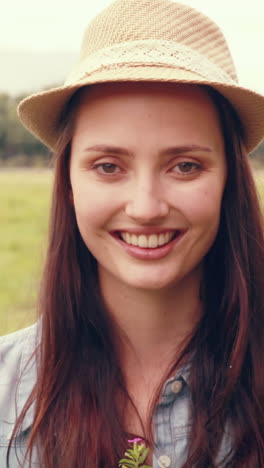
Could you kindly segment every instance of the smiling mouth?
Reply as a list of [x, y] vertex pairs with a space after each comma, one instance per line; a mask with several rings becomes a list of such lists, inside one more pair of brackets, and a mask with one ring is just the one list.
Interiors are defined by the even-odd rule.
[[120, 239], [127, 244], [142, 248], [149, 249], [156, 249], [165, 245], [169, 243], [179, 236], [182, 231], [169, 231], [169, 232], [157, 234], [152, 234], [148, 235], [142, 234], [137, 235], [137, 234], [125, 232], [120, 232], [116, 233], [119, 238]]

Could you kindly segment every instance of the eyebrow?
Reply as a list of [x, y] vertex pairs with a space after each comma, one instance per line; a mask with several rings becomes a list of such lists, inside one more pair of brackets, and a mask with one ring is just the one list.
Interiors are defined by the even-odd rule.
[[[167, 156], [171, 156], [184, 153], [200, 151], [212, 152], [211, 148], [206, 146], [202, 146], [194, 144], [189, 145], [173, 146], [161, 151], [161, 155]], [[113, 154], [128, 156], [132, 157], [133, 153], [127, 149], [115, 146], [103, 145], [95, 145], [84, 149], [85, 152], [98, 152], [106, 154]]]

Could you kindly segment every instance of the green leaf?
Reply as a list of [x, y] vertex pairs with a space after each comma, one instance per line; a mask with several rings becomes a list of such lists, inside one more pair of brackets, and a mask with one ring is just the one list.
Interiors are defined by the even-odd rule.
[[124, 465], [129, 468], [133, 468], [135, 467], [135, 463], [133, 461], [126, 459], [121, 459], [119, 462], [119, 466], [122, 465]]
[[140, 464], [144, 462], [146, 459], [149, 452], [149, 448], [145, 448], [143, 452], [140, 456], [139, 458], [139, 462]]
[[127, 449], [125, 453], [125, 455], [126, 455], [130, 458], [134, 459], [134, 461], [137, 457], [137, 453], [136, 455], [132, 449]]

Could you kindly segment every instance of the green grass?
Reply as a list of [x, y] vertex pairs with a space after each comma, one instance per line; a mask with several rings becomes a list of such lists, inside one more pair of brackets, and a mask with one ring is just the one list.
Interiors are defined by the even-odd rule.
[[[0, 296], [0, 335], [13, 331], [28, 325], [35, 320], [35, 307], [40, 275], [45, 255], [47, 229], [52, 177], [52, 173], [47, 170], [2, 170], [0, 174]], [[258, 172], [256, 177], [261, 197], [264, 204], [264, 172]]]
[[263, 207], [264, 205], [264, 170], [258, 170], [260, 171], [256, 171], [256, 174], [255, 179], [257, 184], [258, 190]]
[[50, 171], [30, 170], [0, 171], [0, 174], [0, 268], [0, 335], [10, 332], [28, 325], [35, 320], [35, 304], [41, 270], [45, 253], [52, 175]]

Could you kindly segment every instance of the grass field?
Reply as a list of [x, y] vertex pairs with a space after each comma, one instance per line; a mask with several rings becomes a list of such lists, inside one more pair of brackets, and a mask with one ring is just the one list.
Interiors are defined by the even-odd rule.
[[35, 313], [35, 303], [41, 269], [45, 251], [52, 176], [51, 171], [23, 170], [1, 171], [0, 176], [0, 270], [0, 335], [26, 326], [34, 321]]
[[[35, 315], [35, 305], [39, 282], [40, 274], [45, 254], [48, 218], [52, 177], [52, 173], [47, 170], [1, 170], [0, 175], [0, 286], [0, 335], [13, 331], [28, 325], [34, 321]], [[262, 199], [264, 203], [264, 173], [258, 172], [256, 176]]]

